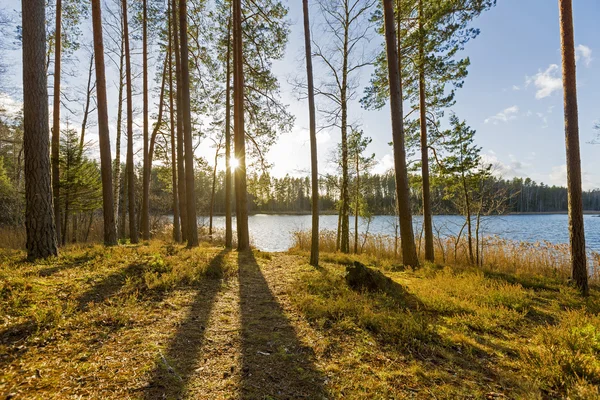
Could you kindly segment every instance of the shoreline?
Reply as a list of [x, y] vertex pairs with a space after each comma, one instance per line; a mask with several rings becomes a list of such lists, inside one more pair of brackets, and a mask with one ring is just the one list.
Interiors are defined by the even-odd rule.
[[[504, 214], [499, 214], [487, 215], [484, 217], [497, 216], [508, 216], [531, 215], [567, 215], [569, 211], [548, 211], [546, 212], [512, 212]], [[262, 211], [260, 212], [249, 212], [249, 216], [263, 215], [284, 216], [309, 216], [313, 213], [304, 211], [290, 212]], [[600, 217], [600, 210], [584, 210], [583, 215], [596, 215]], [[336, 210], [331, 211], [323, 211], [318, 214], [321, 216], [338, 215]], [[433, 214], [433, 216], [453, 216], [464, 217], [462, 214]], [[222, 217], [226, 215], [223, 213], [214, 213], [213, 217]], [[393, 214], [376, 214], [375, 216], [393, 216]], [[209, 215], [203, 215], [198, 217], [209, 218]], [[422, 216], [422, 214], [413, 214], [413, 216]], [[232, 217], [236, 217], [234, 213]], [[354, 216], [351, 213], [350, 216]]]

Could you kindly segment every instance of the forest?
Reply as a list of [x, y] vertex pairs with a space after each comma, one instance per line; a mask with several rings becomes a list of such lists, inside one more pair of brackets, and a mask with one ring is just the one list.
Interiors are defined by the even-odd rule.
[[[580, 14], [598, 9], [591, 1], [555, 0], [547, 10], [562, 61], [525, 82], [538, 88], [555, 69], [562, 75], [550, 81], [550, 93], [562, 90], [565, 186], [544, 184], [515, 174], [502, 176], [503, 164], [491, 159], [460, 103], [472, 66], [472, 46], [483, 30], [504, 30], [511, 23], [500, 18], [510, 0], [301, 0], [147, 0], [10, 0], [0, 15], [0, 395], [7, 399], [62, 398], [218, 399], [589, 398], [600, 398], [600, 255], [593, 230], [600, 210], [600, 188], [589, 189], [589, 165], [582, 161], [578, 67], [592, 63], [591, 49], [574, 40]], [[541, 235], [542, 240], [516, 241], [509, 236], [485, 234], [482, 225], [498, 215], [566, 213], [561, 223], [525, 227]], [[274, 218], [270, 224], [251, 225], [251, 215], [310, 215], [310, 230], [287, 232]], [[287, 251], [269, 252], [257, 245], [256, 234], [294, 243]], [[460, 216], [458, 233], [444, 234], [433, 222], [433, 215]], [[394, 224], [388, 234], [368, 232], [375, 216], [390, 216]], [[275, 173], [278, 162], [293, 170], [302, 153], [297, 133], [310, 149], [294, 173]], [[484, 125], [513, 121], [517, 106], [485, 120]], [[337, 230], [320, 227], [320, 215], [336, 215]], [[382, 147], [391, 160], [384, 170], [379, 156]], [[553, 107], [537, 117], [547, 119]], [[488, 48], [488, 58], [501, 57]], [[521, 146], [505, 139], [507, 148]]]

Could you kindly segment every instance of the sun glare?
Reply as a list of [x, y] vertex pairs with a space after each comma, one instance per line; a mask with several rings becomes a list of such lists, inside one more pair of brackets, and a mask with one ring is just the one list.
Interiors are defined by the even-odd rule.
[[233, 158], [233, 156], [230, 161], [230, 166], [232, 170], [235, 170], [239, 165], [239, 160], [237, 158]]

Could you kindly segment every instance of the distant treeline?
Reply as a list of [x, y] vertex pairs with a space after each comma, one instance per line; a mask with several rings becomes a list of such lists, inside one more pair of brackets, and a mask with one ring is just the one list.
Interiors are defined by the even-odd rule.
[[[539, 184], [529, 178], [516, 178], [508, 180], [491, 177], [487, 183], [488, 188], [488, 196], [497, 197], [497, 201], [503, 204], [496, 208], [501, 212], [567, 212], [567, 191], [565, 187], [549, 186], [542, 183]], [[280, 178], [271, 177], [269, 174], [249, 175], [248, 188], [249, 211], [254, 212], [274, 212], [289, 213], [311, 212], [310, 205], [311, 194], [309, 177], [295, 177], [287, 176]], [[395, 179], [393, 173], [384, 174], [368, 174], [361, 176], [360, 189], [363, 200], [371, 214], [382, 215], [395, 213]], [[328, 175], [320, 178], [320, 211], [325, 212], [335, 212], [340, 196], [341, 177]], [[432, 200], [434, 214], [460, 214], [453, 200], [446, 197], [443, 182], [432, 181]], [[583, 210], [600, 211], [600, 188], [583, 192]], [[420, 181], [417, 176], [411, 176], [411, 192], [413, 211], [420, 213], [421, 197]], [[222, 207], [224, 196], [223, 176], [219, 176], [215, 195], [216, 213], [223, 213]], [[204, 197], [204, 194], [199, 193], [199, 197]], [[354, 194], [355, 188], [349, 191]]]

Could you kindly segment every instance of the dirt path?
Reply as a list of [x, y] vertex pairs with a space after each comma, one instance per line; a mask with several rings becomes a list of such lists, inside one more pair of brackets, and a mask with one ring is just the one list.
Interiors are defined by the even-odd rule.
[[143, 399], [172, 398], [219, 399], [237, 398], [248, 399], [315, 399], [324, 398], [324, 377], [315, 364], [315, 357], [308, 338], [315, 333], [307, 334], [310, 327], [300, 321], [289, 304], [289, 285], [283, 278], [283, 267], [299, 263], [296, 257], [285, 255], [275, 255], [269, 260], [255, 257], [251, 253], [241, 254], [233, 252], [224, 254], [215, 262], [232, 266], [239, 266], [239, 272], [228, 276], [220, 276], [203, 286], [195, 298], [181, 305], [188, 308], [187, 314], [180, 323], [175, 333], [161, 351], [160, 361], [152, 373], [150, 382], [144, 387]]

